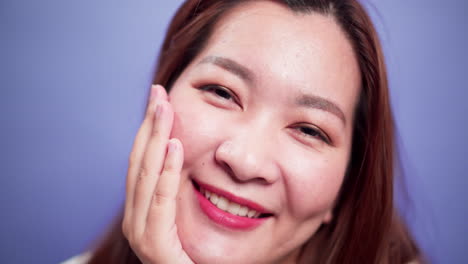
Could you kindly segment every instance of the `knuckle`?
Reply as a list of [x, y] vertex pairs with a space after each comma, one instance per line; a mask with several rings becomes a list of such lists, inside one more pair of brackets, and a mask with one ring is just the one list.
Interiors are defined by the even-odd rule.
[[152, 200], [153, 198], [153, 204], [157, 206], [163, 205], [168, 203], [169, 202], [173, 200], [173, 197], [165, 193], [164, 193], [160, 190], [156, 190], [154, 194], [153, 195]]
[[173, 172], [175, 169], [175, 165], [173, 163], [169, 162], [165, 164], [164, 163], [164, 167], [162, 173], [169, 174], [173, 174]]
[[142, 164], [142, 166], [140, 167], [137, 179], [137, 182], [141, 182], [142, 181], [149, 176], [149, 172], [147, 167], [145, 166], [147, 165]]
[[156, 127], [153, 127], [152, 132], [151, 132], [153, 137], [159, 137], [161, 134], [161, 128], [158, 127], [158, 126], [154, 126]]

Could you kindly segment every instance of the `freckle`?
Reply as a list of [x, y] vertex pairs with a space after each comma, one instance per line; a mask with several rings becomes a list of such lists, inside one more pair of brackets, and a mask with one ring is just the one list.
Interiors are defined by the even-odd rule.
[[206, 165], [204, 164], [206, 163], [202, 162], [202, 166]]

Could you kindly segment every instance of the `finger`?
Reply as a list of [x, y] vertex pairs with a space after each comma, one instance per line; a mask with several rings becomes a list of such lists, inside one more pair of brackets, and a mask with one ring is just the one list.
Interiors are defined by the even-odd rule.
[[167, 149], [167, 144], [172, 127], [173, 119], [173, 112], [170, 104], [166, 101], [158, 101], [156, 108], [155, 116], [152, 131], [147, 145], [135, 183], [133, 207], [133, 225], [138, 228], [137, 233], [139, 233], [143, 231], [152, 195], [162, 169]]
[[[158, 84], [154, 84], [150, 87], [156, 87], [157, 91], [156, 89], [157, 93], [155, 94], [157, 98], [163, 100], [168, 101], [168, 96], [167, 92], [163, 86]], [[153, 91], [151, 88], [150, 97], [151, 98], [153, 96], [152, 91]]]
[[158, 99], [167, 100], [167, 95], [164, 88], [160, 85], [152, 85], [150, 93], [150, 96], [144, 120], [138, 131], [134, 141], [132, 149], [129, 160], [129, 165], [127, 173], [126, 186], [126, 193], [125, 208], [124, 223], [128, 220], [126, 216], [131, 215], [131, 213], [133, 206], [134, 188], [136, 179], [139, 169], [141, 165], [141, 161], [146, 148], [147, 143], [150, 137], [153, 124], [154, 116], [156, 105]]
[[176, 210], [176, 200], [181, 176], [180, 175], [183, 163], [183, 150], [181, 142], [177, 139], [174, 138], [169, 141], [167, 154], [163, 169], [152, 197], [151, 204], [148, 212], [147, 225], [147, 232], [150, 234], [161, 234], [161, 233], [169, 230], [175, 224]]

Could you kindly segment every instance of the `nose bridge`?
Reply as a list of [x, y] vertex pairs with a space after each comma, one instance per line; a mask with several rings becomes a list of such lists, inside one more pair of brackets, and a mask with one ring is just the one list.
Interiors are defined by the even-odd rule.
[[266, 118], [258, 119], [252, 119], [247, 122], [240, 124], [233, 130], [222, 144], [217, 152], [217, 157], [231, 169], [234, 177], [241, 181], [248, 181], [254, 179], [260, 179], [265, 182], [270, 183], [274, 182], [277, 177], [277, 170], [271, 147], [272, 139], [272, 130], [269, 126], [269, 122]]

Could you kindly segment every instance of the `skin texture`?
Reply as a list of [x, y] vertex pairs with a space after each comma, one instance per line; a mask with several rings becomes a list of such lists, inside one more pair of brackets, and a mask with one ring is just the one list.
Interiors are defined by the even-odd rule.
[[[123, 230], [133, 249], [144, 263], [186, 263], [192, 260], [197, 263], [290, 263], [295, 261], [300, 248], [321, 226], [333, 219], [332, 210], [344, 177], [351, 147], [353, 116], [360, 84], [359, 68], [350, 43], [333, 18], [317, 14], [296, 14], [277, 3], [256, 1], [236, 8], [220, 21], [206, 46], [182, 73], [171, 89], [169, 103], [162, 87], [153, 87], [153, 94], [144, 123], [137, 136], [131, 158], [127, 186], [127, 196]], [[236, 230], [224, 227], [210, 220], [201, 210], [195, 195], [193, 180], [208, 184], [259, 204], [273, 214], [259, 226], [250, 230]], [[230, 59], [248, 70], [247, 74], [232, 66], [226, 66], [225, 59]], [[163, 105], [164, 111], [155, 117], [155, 104]], [[171, 151], [166, 147], [171, 137], [181, 141], [173, 140]]]

